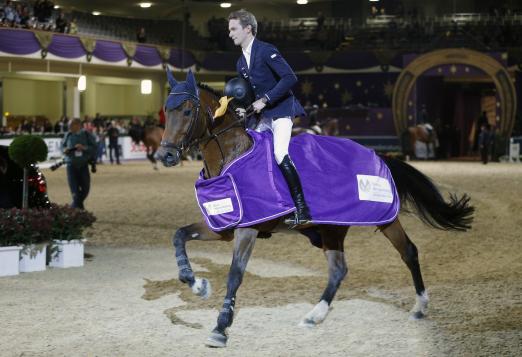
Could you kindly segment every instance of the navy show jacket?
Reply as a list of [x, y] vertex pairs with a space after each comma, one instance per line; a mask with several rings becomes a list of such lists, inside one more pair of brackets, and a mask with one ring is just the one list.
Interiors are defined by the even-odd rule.
[[261, 111], [261, 116], [268, 118], [275, 119], [285, 117], [294, 118], [298, 116], [304, 116], [305, 112], [302, 106], [294, 95], [291, 89], [297, 82], [297, 77], [286, 61], [281, 55], [275, 46], [261, 41], [254, 38], [251, 50], [250, 69], [243, 54], [241, 55], [236, 65], [239, 76], [247, 80], [250, 84], [255, 95], [256, 100], [266, 97], [267, 101], [267, 106]]

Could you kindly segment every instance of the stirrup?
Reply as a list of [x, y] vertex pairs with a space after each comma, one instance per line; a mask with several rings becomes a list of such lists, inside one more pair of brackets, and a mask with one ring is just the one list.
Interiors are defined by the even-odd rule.
[[290, 226], [289, 229], [302, 229], [307, 228], [313, 225], [312, 219], [304, 218], [306, 219], [299, 219], [297, 212], [295, 212], [293, 216], [294, 217], [287, 217], [284, 221], [284, 223]]

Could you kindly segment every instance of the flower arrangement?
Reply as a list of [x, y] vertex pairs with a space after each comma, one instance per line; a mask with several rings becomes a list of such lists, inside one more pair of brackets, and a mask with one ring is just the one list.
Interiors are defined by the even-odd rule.
[[0, 246], [26, 245], [43, 243], [55, 240], [68, 240], [81, 239], [84, 229], [91, 226], [96, 220], [93, 214], [87, 211], [70, 207], [65, 205], [60, 205], [52, 204], [50, 208], [43, 208], [21, 209], [16, 208], [8, 209], [0, 209]]
[[45, 242], [49, 240], [50, 235], [53, 222], [52, 218], [47, 210], [43, 209], [23, 209], [14, 208], [10, 209], [0, 209], [0, 246], [7, 246], [22, 245], [37, 244]]
[[85, 210], [69, 207], [71, 206], [60, 206], [53, 203], [48, 211], [53, 218], [53, 222], [51, 232], [51, 240], [64, 240], [71, 241], [69, 240], [83, 239], [82, 234], [85, 228], [90, 227], [96, 220], [93, 214]]

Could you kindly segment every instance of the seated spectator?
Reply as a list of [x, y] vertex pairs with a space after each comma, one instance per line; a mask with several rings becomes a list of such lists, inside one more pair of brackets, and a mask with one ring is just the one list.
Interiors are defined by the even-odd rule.
[[77, 22], [76, 18], [73, 18], [70, 23], [68, 33], [72, 35], [77, 34], [78, 32]]
[[10, 0], [8, 0], [5, 5], [3, 9], [4, 15], [4, 22], [11, 26], [14, 24], [16, 17], [17, 13]]
[[147, 42], [146, 34], [145, 29], [146, 28], [142, 27], [138, 30], [137, 35], [137, 40], [139, 43], [143, 43]]
[[60, 12], [58, 17], [55, 22], [55, 31], [61, 33], [66, 33], [67, 21], [63, 12]]

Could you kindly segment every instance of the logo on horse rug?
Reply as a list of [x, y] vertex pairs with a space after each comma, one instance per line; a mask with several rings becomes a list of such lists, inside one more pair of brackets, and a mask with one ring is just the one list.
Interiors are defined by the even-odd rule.
[[[300, 174], [304, 193], [315, 224], [359, 225], [382, 225], [393, 221], [398, 214], [400, 203], [392, 177], [388, 168], [375, 152], [348, 139], [302, 134], [292, 138], [289, 149], [290, 154]], [[260, 133], [251, 130], [247, 131], [253, 140], [253, 145], [251, 149], [225, 167], [219, 176], [205, 180], [202, 172], [195, 185], [197, 201], [210, 230], [218, 231], [239, 227], [246, 227], [292, 213], [295, 209], [288, 187], [274, 159], [272, 133], [268, 131]]]

